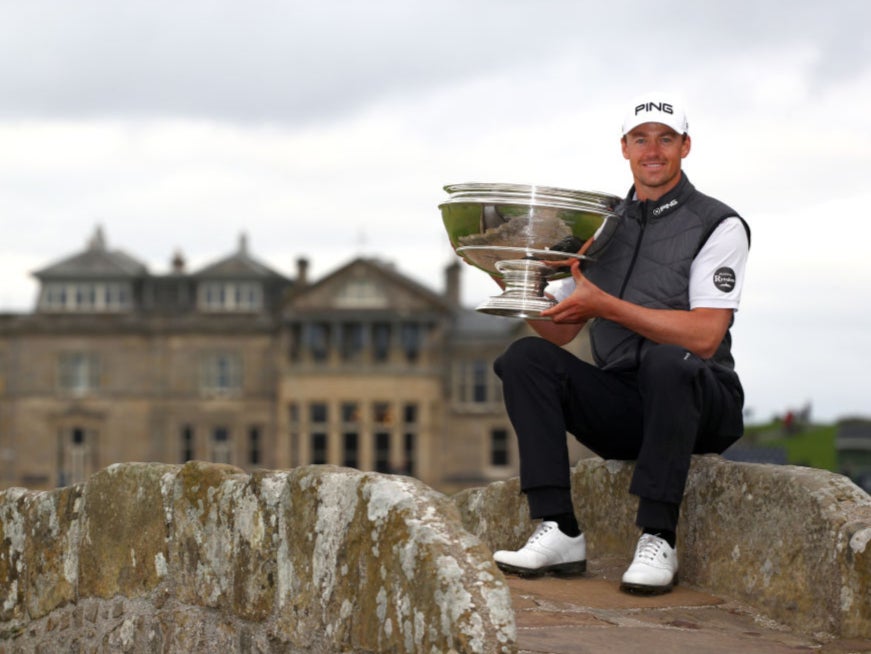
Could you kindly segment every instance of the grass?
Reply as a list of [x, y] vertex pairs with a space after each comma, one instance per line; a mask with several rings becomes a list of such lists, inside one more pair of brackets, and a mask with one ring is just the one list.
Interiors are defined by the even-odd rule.
[[788, 464], [808, 466], [838, 472], [837, 453], [835, 447], [836, 424], [806, 424], [793, 434], [787, 434], [780, 423], [776, 422], [765, 425], [747, 426], [744, 437], [748, 443], [773, 447], [783, 447], [786, 451]]

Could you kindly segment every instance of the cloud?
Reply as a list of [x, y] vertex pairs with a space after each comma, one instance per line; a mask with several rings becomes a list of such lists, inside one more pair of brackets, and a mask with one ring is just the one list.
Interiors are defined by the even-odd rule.
[[861, 29], [868, 12], [861, 3], [838, 0], [821, 5], [813, 0], [793, 2], [787, 12], [780, 1], [689, 4], [675, 0], [659, 2], [656, 12], [665, 19], [653, 23], [641, 2], [595, 4], [550, 0], [535, 3], [444, 0], [440, 2], [377, 0], [365, 3], [336, 0], [317, 2], [263, 0], [241, 3], [230, 0], [115, 2], [108, 0], [34, 0], [26, 3], [4, 3], [0, 10], [0, 81], [6, 92], [0, 114], [10, 117], [158, 117], [181, 116], [235, 121], [320, 122], [349, 115], [380, 99], [407, 96], [529, 66], [548, 74], [542, 63], [562, 55], [584, 63], [592, 76], [565, 80], [570, 85], [592, 82], [584, 91], [593, 98], [602, 79], [637, 81], [661, 71], [670, 76], [703, 57], [725, 54], [739, 55], [781, 45], [813, 42], [821, 47], [815, 78], [821, 83], [847, 75], [869, 57]]
[[[748, 282], [736, 329], [736, 354], [748, 387], [748, 401], [763, 415], [812, 396], [829, 416], [862, 408], [855, 384], [840, 389], [830, 378], [858, 379], [856, 347], [867, 349], [868, 308], [855, 298], [869, 297], [864, 208], [871, 169], [871, 130], [863, 114], [871, 101], [871, 59], [864, 33], [871, 11], [867, 3], [770, 0], [696, 3], [668, 0], [658, 2], [655, 20], [641, 0], [595, 4], [555, 0], [405, 2], [192, 1], [33, 0], [0, 5], [0, 230], [15, 237], [0, 244], [0, 310], [31, 308], [36, 288], [27, 273], [83, 248], [98, 224], [104, 226], [109, 243], [145, 261], [153, 272], [165, 272], [174, 251], [181, 248], [193, 270], [231, 252], [244, 231], [256, 256], [291, 277], [298, 257], [310, 258], [315, 279], [361, 254], [393, 261], [402, 272], [438, 291], [446, 264], [453, 259], [437, 210], [445, 184], [472, 181], [534, 183], [624, 194], [630, 180], [617, 143], [624, 102], [642, 90], [661, 87], [681, 92], [689, 102], [693, 148], [685, 169], [700, 189], [732, 205], [748, 218], [755, 233]], [[464, 302], [475, 304], [496, 291], [487, 276], [464, 265]]]

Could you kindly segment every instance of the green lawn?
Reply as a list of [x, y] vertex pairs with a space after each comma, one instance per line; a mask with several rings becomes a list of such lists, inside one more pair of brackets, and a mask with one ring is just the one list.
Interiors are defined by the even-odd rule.
[[766, 446], [785, 447], [787, 454], [787, 462], [791, 464], [809, 466], [837, 472], [838, 468], [835, 444], [836, 425], [808, 425], [793, 435], [786, 435], [779, 422], [767, 425], [748, 426], [745, 431], [745, 437], [748, 442]]

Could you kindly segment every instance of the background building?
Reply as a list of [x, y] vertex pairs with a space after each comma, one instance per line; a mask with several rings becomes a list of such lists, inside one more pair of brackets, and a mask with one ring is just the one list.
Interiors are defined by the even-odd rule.
[[170, 274], [155, 275], [128, 253], [109, 249], [99, 228], [84, 250], [36, 272], [40, 290], [33, 313], [0, 315], [0, 487], [48, 488], [79, 482], [95, 471], [119, 461], [182, 462], [193, 459], [230, 463], [246, 470], [326, 463], [415, 476], [435, 487], [447, 491], [517, 474], [515, 438], [502, 406], [499, 382], [491, 363], [511, 340], [530, 332], [523, 321], [486, 316], [460, 305], [460, 262], [446, 267], [443, 292], [423, 287], [387, 264], [373, 259], [357, 258], [317, 281], [309, 282], [306, 260], [299, 260], [295, 279], [286, 278], [252, 257], [243, 235], [235, 252], [197, 271], [189, 273], [180, 254], [174, 257]]
[[858, 418], [844, 418], [837, 423], [835, 446], [836, 446], [838, 468], [840, 472], [850, 477], [853, 481], [867, 492], [871, 493], [871, 419]]

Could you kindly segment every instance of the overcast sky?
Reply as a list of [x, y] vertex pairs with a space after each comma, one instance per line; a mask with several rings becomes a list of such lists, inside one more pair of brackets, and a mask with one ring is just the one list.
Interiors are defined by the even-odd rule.
[[[863, 0], [731, 0], [727, 1], [433, 0], [308, 1], [226, 0], [0, 0], [0, 311], [32, 310], [36, 289], [31, 273], [84, 248], [97, 226], [102, 226], [110, 248], [126, 251], [157, 273], [167, 272], [173, 252], [181, 250], [192, 270], [233, 252], [243, 232], [254, 255], [278, 271], [293, 277], [297, 258], [307, 257], [315, 279], [364, 254], [394, 262], [399, 270], [436, 290], [443, 289], [443, 269], [453, 258], [437, 211], [445, 184], [470, 181], [535, 183], [624, 195], [631, 181], [619, 148], [619, 126], [628, 101], [641, 92], [660, 88], [686, 98], [693, 148], [683, 167], [696, 187], [738, 209], [754, 230], [743, 302], [733, 331], [736, 359], [756, 421], [810, 404], [817, 419], [871, 414], [871, 232], [866, 215], [871, 205], [871, 50], [867, 36], [871, 4]], [[473, 306], [493, 291], [486, 275], [464, 266], [464, 302]]]

